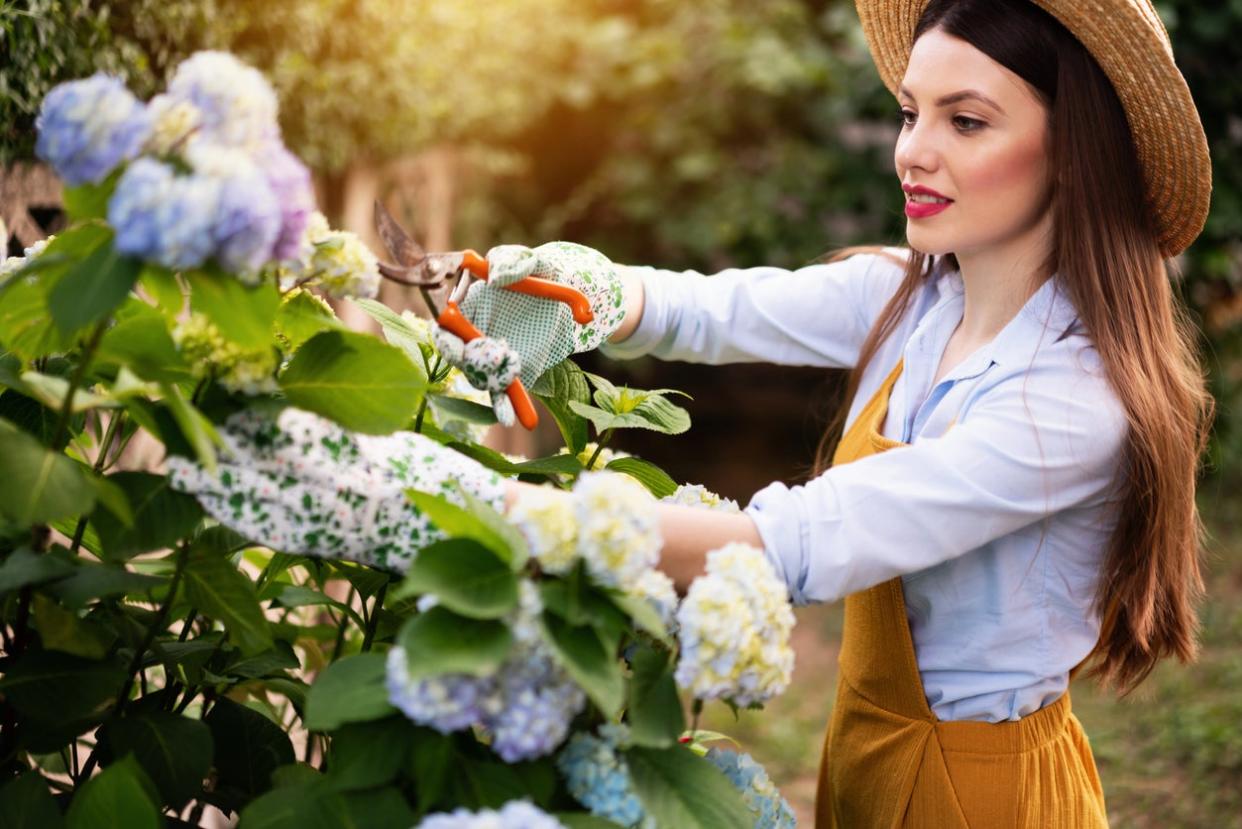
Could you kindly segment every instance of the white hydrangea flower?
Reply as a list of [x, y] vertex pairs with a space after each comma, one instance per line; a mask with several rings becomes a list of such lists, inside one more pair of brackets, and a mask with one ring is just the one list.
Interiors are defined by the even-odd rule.
[[665, 502], [725, 512], [738, 513], [743, 512], [735, 500], [723, 497], [698, 484], [684, 484], [679, 486], [674, 493], [661, 499]]
[[[55, 234], [44, 239], [39, 240], [29, 247], [25, 248], [22, 256], [7, 257], [0, 264], [0, 285], [4, 282], [13, 274], [22, 268], [29, 262], [41, 255], [51, 241], [55, 238]], [[7, 230], [5, 234], [0, 234], [0, 237], [7, 241]], [[0, 229], [5, 228], [0, 221]]]
[[507, 518], [525, 537], [531, 553], [544, 572], [557, 575], [569, 572], [578, 557], [576, 512], [571, 496], [548, 486], [532, 490], [524, 490], [507, 513]]
[[671, 632], [676, 632], [676, 615], [679, 599], [672, 579], [661, 570], [652, 569], [643, 573], [628, 592], [632, 595], [648, 602], [655, 608], [666, 628]]
[[642, 575], [658, 563], [662, 542], [655, 499], [639, 482], [627, 475], [600, 470], [583, 472], [575, 483], [573, 491], [579, 529], [578, 546], [579, 554], [585, 561], [589, 574], [600, 584], [627, 590], [633, 587]]
[[189, 100], [179, 99], [165, 93], [157, 95], [146, 105], [152, 118], [152, 128], [147, 138], [144, 150], [159, 155], [171, 154], [183, 144], [202, 125], [202, 112]]
[[[619, 450], [604, 448], [600, 452], [591, 470], [601, 470], [612, 460], [620, 458], [631, 457], [630, 453]], [[598, 442], [591, 441], [587, 443], [582, 451], [576, 455], [580, 463], [585, 467], [595, 453], [598, 447]], [[568, 448], [562, 447], [561, 454], [568, 454]]]
[[795, 620], [785, 587], [759, 549], [736, 541], [708, 553], [706, 574], [694, 580], [676, 615], [680, 630], [681, 652], [675, 675], [678, 685], [700, 700], [726, 699], [741, 707], [764, 702], [786, 690], [792, 675], [794, 655], [789, 640]]
[[362, 297], [372, 298], [378, 295], [381, 278], [378, 268], [378, 259], [360, 238], [350, 231], [336, 230], [321, 237], [315, 242], [310, 264], [311, 277], [326, 292], [335, 298]]
[[175, 101], [183, 101], [192, 104], [198, 112], [198, 128], [214, 142], [254, 150], [280, 134], [277, 119], [278, 103], [275, 92], [263, 74], [225, 51], [200, 51], [183, 61], [178, 67], [168, 86], [168, 97]]

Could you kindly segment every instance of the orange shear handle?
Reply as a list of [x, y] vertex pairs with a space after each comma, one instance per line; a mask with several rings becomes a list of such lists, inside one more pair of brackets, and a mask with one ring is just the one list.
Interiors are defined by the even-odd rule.
[[[464, 315], [456, 302], [449, 301], [437, 319], [437, 323], [443, 328], [466, 342], [473, 340], [484, 335]], [[531, 399], [520, 378], [515, 378], [505, 391], [513, 407], [517, 419], [527, 430], [532, 430], [538, 425], [538, 416]], [[485, 270], [486, 261], [482, 259]]]
[[[572, 287], [539, 277], [527, 277], [505, 286], [507, 290], [564, 303], [569, 306], [574, 320], [579, 324], [589, 324], [594, 318], [588, 298], [580, 291]], [[483, 280], [488, 279], [489, 267], [486, 259], [473, 250], [467, 250], [462, 253], [461, 267]]]

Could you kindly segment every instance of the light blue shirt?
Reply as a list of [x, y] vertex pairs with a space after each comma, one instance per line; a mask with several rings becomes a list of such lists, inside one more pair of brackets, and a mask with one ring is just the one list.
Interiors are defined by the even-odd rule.
[[[964, 290], [960, 272], [943, 270], [921, 287], [899, 325], [869, 363], [847, 416], [847, 429], [902, 357], [904, 368], [893, 388], [883, 435], [910, 444], [832, 468], [802, 486], [773, 483], [756, 493], [745, 509], [757, 525], [768, 558], [784, 579], [794, 603], [831, 601], [901, 575], [909, 622], [928, 705], [941, 720], [1012, 721], [1048, 705], [1066, 690], [1069, 670], [1091, 652], [1100, 628], [1091, 604], [1108, 538], [1117, 519], [1115, 477], [1121, 464], [1128, 424], [1124, 407], [1106, 378], [1100, 360], [1057, 276], [1047, 281], [995, 338], [954, 367], [932, 388], [931, 383], [948, 341], [963, 316]], [[626, 341], [602, 346], [604, 355], [625, 360], [642, 355], [700, 363], [760, 362], [840, 368], [854, 367], [864, 338], [902, 279], [903, 268], [881, 255], [859, 254], [843, 261], [792, 270], [769, 267], [725, 270], [714, 276], [637, 267], [647, 293], [641, 323]]]

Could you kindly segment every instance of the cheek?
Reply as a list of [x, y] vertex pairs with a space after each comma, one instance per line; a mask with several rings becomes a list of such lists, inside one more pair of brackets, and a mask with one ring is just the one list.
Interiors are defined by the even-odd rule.
[[1023, 203], [1037, 202], [1046, 185], [1047, 158], [1045, 149], [1039, 142], [1031, 141], [1016, 145], [1012, 144], [987, 149], [975, 156], [963, 171], [961, 180], [962, 196], [987, 198], [995, 207], [997, 201]]

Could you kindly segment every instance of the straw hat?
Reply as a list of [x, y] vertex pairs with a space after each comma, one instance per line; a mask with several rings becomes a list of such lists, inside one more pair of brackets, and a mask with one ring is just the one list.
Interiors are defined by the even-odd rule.
[[[1157, 219], [1161, 252], [1167, 258], [1182, 252], [1201, 233], [1208, 211], [1211, 189], [1211, 162], [1203, 127], [1185, 80], [1175, 64], [1168, 33], [1149, 0], [1031, 0], [1060, 21], [1088, 49], [1112, 83], [1128, 118], [1145, 180], [1147, 199]], [[896, 95], [911, 53], [915, 25], [929, 0], [855, 0], [868, 45], [884, 84]]]

